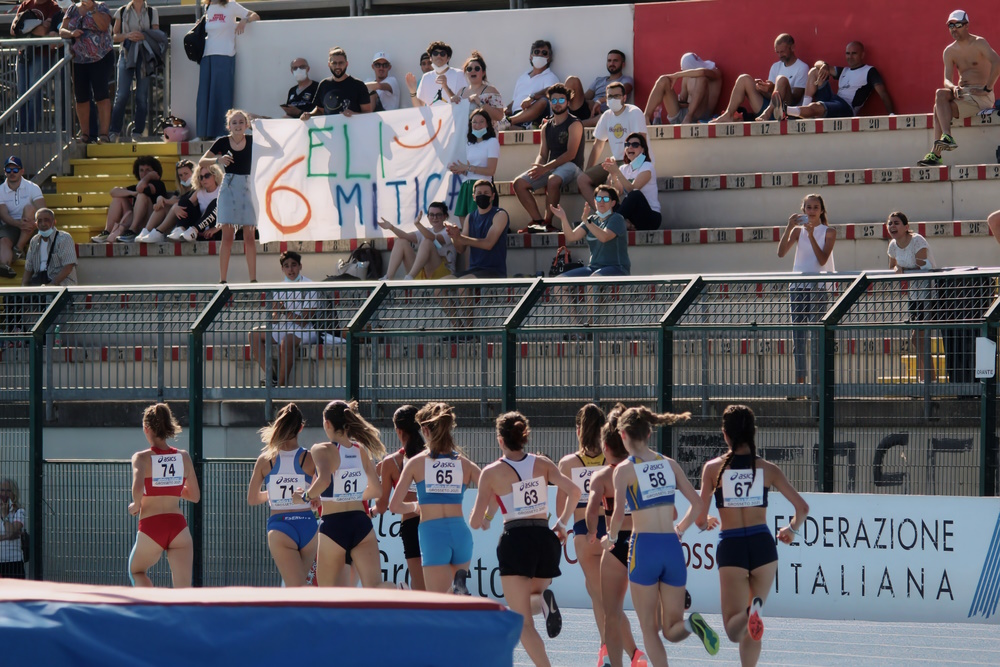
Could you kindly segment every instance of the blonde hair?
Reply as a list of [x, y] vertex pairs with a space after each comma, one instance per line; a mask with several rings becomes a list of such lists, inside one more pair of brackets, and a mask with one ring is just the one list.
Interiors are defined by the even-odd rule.
[[181, 431], [181, 426], [172, 413], [168, 405], [164, 403], [157, 403], [146, 408], [143, 414], [143, 426], [149, 429], [155, 438], [163, 440], [177, 437]]
[[282, 444], [294, 440], [305, 423], [301, 411], [295, 403], [289, 403], [280, 410], [272, 423], [262, 428], [258, 432], [264, 445], [261, 451], [271, 459], [276, 458]]
[[242, 115], [249, 126], [250, 120], [250, 116], [246, 111], [236, 108], [232, 108], [226, 112], [225, 120], [227, 129], [229, 125], [230, 120], [237, 115]]
[[652, 426], [670, 425], [689, 420], [691, 413], [687, 412], [681, 414], [665, 413], [655, 413], [643, 406], [626, 409], [618, 421], [618, 429], [625, 432], [631, 440], [644, 441], [650, 437], [652, 430]]
[[453, 440], [452, 432], [456, 424], [456, 420], [453, 409], [450, 405], [442, 402], [432, 402], [427, 404], [416, 413], [416, 421], [420, 426], [429, 429], [429, 439], [426, 444], [429, 451], [435, 456], [449, 454], [458, 449]]
[[357, 401], [348, 402], [337, 400], [329, 403], [325, 408], [323, 414], [324, 422], [328, 422], [336, 430], [344, 431], [350, 439], [359, 443], [377, 460], [381, 460], [386, 454], [386, 449], [380, 438], [379, 430], [359, 414]]
[[224, 173], [221, 167], [218, 164], [214, 163], [207, 167], [199, 167], [197, 171], [197, 175], [192, 178], [192, 186], [195, 191], [199, 191], [203, 189], [203, 187], [200, 176], [202, 169], [208, 170], [215, 178], [217, 188], [221, 186], [224, 178]]
[[5, 485], [9, 486], [11, 494], [11, 501], [13, 509], [16, 510], [21, 509], [19, 486], [12, 478], [2, 478], [0, 481], [0, 486]]

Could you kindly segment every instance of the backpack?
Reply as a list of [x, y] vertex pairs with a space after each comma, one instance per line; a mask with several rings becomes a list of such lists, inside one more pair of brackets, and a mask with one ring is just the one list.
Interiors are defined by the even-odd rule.
[[206, 46], [206, 40], [207, 36], [206, 27], [206, 14], [202, 16], [190, 31], [186, 33], [183, 39], [184, 50], [188, 59], [196, 63], [200, 63], [203, 57]]
[[585, 265], [580, 261], [573, 261], [571, 254], [567, 247], [561, 246], [557, 251], [550, 268], [549, 273], [549, 277], [554, 277], [562, 274], [570, 270], [581, 268]]
[[383, 274], [383, 262], [381, 253], [375, 248], [371, 242], [366, 241], [361, 243], [351, 254], [348, 260], [340, 260], [338, 264], [338, 271], [337, 275], [327, 276], [326, 281], [353, 280], [378, 280]]

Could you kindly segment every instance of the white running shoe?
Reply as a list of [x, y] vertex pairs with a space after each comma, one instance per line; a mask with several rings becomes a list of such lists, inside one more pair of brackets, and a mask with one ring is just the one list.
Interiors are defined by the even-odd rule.
[[166, 238], [163, 233], [156, 229], [153, 229], [148, 232], [144, 238], [138, 239], [141, 241], [147, 243], [162, 243]]
[[184, 232], [184, 228], [180, 226], [177, 226], [167, 234], [166, 238], [172, 241], [180, 241], [182, 236]]
[[184, 242], [196, 242], [198, 234], [196, 227], [190, 227], [180, 235]]
[[135, 239], [136, 242], [146, 242], [146, 238], [147, 238], [150, 230], [144, 228], [140, 232]]

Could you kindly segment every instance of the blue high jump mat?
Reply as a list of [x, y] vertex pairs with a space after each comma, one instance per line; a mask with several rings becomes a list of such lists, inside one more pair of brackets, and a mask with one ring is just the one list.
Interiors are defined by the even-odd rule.
[[56, 665], [147, 666], [288, 664], [308, 660], [311, 664], [404, 667], [511, 667], [522, 624], [521, 616], [487, 599], [400, 590], [340, 588], [226, 588], [146, 589], [0, 580], [0, 643], [4, 665]]

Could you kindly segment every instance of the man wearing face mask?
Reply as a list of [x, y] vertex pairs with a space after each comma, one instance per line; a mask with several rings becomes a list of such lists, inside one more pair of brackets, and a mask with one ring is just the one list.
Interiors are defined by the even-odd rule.
[[25, 269], [22, 281], [22, 286], [39, 285], [68, 286], [77, 285], [75, 242], [70, 234], [56, 229], [55, 213], [47, 208], [40, 208], [35, 215], [35, 221], [38, 227], [38, 232], [31, 240], [25, 261]]
[[311, 111], [316, 105], [316, 96], [319, 84], [309, 77], [309, 65], [305, 58], [296, 58], [290, 64], [291, 72], [297, 84], [289, 89], [286, 103], [280, 106], [289, 118], [299, 118], [302, 114]]
[[315, 98], [316, 107], [312, 111], [304, 113], [299, 117], [303, 120], [308, 120], [311, 116], [341, 114], [348, 117], [356, 113], [369, 113], [373, 111], [373, 105], [365, 83], [347, 74], [348, 63], [346, 52], [340, 47], [333, 47], [329, 53], [329, 65], [332, 75], [319, 83]]
[[510, 125], [526, 127], [545, 116], [548, 110], [546, 91], [550, 86], [560, 83], [560, 79], [550, 68], [554, 56], [551, 43], [546, 40], [536, 40], [531, 46], [529, 54], [531, 69], [520, 76], [515, 84], [511, 102], [506, 111]]
[[609, 108], [600, 117], [594, 132], [594, 144], [587, 160], [585, 171], [577, 177], [579, 189], [586, 202], [593, 206], [594, 187], [607, 182], [608, 174], [600, 161], [605, 145], [610, 146], [611, 155], [620, 166], [624, 162], [625, 138], [634, 132], [646, 136], [647, 130], [645, 117], [640, 109], [634, 105], [625, 103], [626, 96], [625, 87], [621, 82], [610, 82], [604, 92]]
[[453, 51], [450, 45], [442, 41], [435, 41], [429, 45], [427, 51], [430, 55], [432, 69], [422, 75], [418, 86], [416, 78], [412, 73], [407, 73], [406, 82], [410, 93], [411, 101], [414, 106], [430, 106], [434, 104], [449, 103], [452, 96], [466, 85], [466, 81], [463, 71], [449, 66]]

